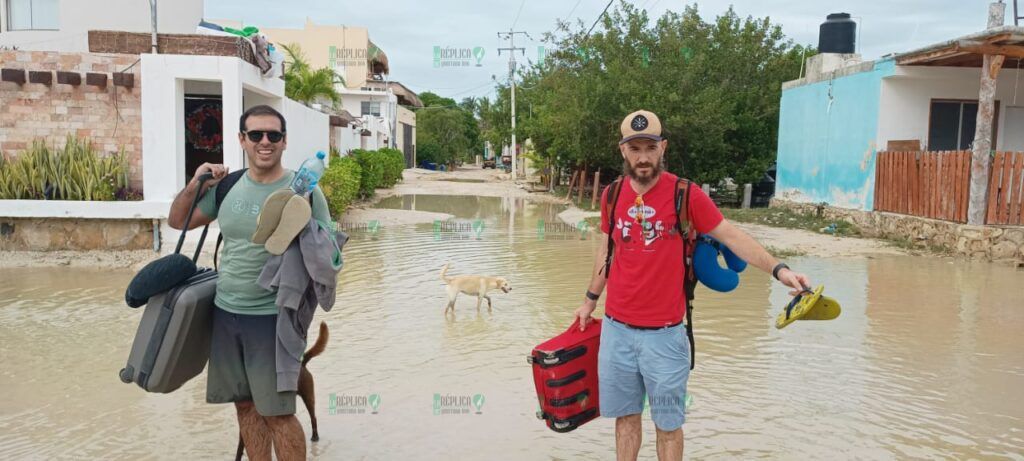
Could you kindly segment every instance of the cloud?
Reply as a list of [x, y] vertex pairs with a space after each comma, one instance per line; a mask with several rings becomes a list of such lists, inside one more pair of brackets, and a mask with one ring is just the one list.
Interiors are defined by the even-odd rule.
[[[300, 2], [283, 2], [267, 0], [218, 0], [206, 2], [206, 17], [242, 20], [249, 25], [279, 28], [302, 28], [308, 16], [316, 23], [367, 27], [372, 40], [388, 54], [392, 78], [406, 83], [417, 92], [439, 87], [438, 94], [457, 97], [493, 95], [493, 86], [475, 89], [495, 75], [504, 80], [508, 73], [507, 54], [498, 55], [498, 48], [509, 46], [497, 37], [497, 31], [508, 31], [521, 3], [523, 7], [515, 29], [527, 31], [533, 38], [516, 37], [516, 46], [526, 48], [525, 56], [517, 54], [517, 61], [535, 60], [543, 33], [554, 30], [556, 20], [573, 11], [572, 21], [581, 21], [589, 27], [604, 7], [604, 1], [582, 0], [574, 10], [577, 0], [504, 0], [481, 2], [466, 0], [390, 0], [385, 3], [361, 3], [332, 0], [307, 0]], [[699, 3], [699, 11], [706, 20], [711, 20], [732, 5], [739, 16], [769, 17], [773, 23], [780, 24], [784, 33], [796, 43], [816, 45], [819, 26], [830, 12], [847, 12], [859, 18], [860, 50], [865, 59], [875, 59], [888, 53], [902, 52], [985, 29], [988, 3], [957, 0], [902, 0], [898, 2], [868, 2], [845, 0], [822, 2], [818, 0], [706, 0]], [[432, 54], [434, 45], [472, 48], [479, 45], [486, 49], [482, 68], [432, 68]], [[669, 9], [681, 12], [684, 3], [673, 1], [635, 0], [629, 3], [650, 8], [649, 15], [655, 19]]]

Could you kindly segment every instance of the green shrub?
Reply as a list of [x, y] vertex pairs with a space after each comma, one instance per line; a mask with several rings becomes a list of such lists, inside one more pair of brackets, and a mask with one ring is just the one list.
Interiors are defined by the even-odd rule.
[[447, 161], [443, 155], [443, 151], [440, 145], [436, 143], [428, 141], [418, 142], [417, 149], [417, 159], [418, 164], [429, 163], [444, 163]]
[[359, 149], [352, 150], [352, 155], [357, 161], [361, 167], [361, 180], [360, 184], [359, 195], [364, 198], [372, 196], [375, 192], [376, 188], [381, 187], [383, 180], [384, 166], [379, 160], [378, 152]]
[[138, 194], [128, 188], [128, 164], [124, 151], [102, 157], [87, 140], [82, 141], [69, 136], [63, 148], [51, 148], [41, 141], [34, 142], [31, 148], [12, 160], [0, 159], [0, 199], [34, 199], [104, 201], [138, 199]]
[[392, 187], [402, 179], [402, 172], [405, 168], [405, 157], [401, 150], [390, 148], [379, 149], [380, 160], [384, 165], [384, 170], [383, 181], [381, 187]]
[[320, 181], [319, 185], [327, 200], [329, 207], [339, 217], [355, 199], [359, 195], [362, 173], [362, 169], [358, 161], [351, 157], [332, 157], [331, 162]]

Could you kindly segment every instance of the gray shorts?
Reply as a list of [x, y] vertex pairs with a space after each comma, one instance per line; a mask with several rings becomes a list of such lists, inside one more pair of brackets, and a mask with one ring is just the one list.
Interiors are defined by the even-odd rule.
[[214, 308], [210, 355], [208, 367], [207, 403], [225, 403], [243, 401], [253, 401], [258, 413], [263, 416], [277, 416], [295, 414], [296, 392], [277, 392], [276, 353], [276, 315], [243, 315], [231, 313], [219, 308]]

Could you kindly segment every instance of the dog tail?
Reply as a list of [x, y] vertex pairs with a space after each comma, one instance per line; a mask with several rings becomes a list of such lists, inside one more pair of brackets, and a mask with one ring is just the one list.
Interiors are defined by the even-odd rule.
[[449, 267], [450, 263], [446, 263], [441, 272], [440, 275], [442, 282], [447, 283], [448, 283], [450, 279], [446, 277], [446, 274]]
[[312, 347], [303, 355], [302, 366], [304, 366], [313, 358], [321, 354], [325, 350], [329, 337], [329, 332], [325, 322], [321, 321], [318, 338]]

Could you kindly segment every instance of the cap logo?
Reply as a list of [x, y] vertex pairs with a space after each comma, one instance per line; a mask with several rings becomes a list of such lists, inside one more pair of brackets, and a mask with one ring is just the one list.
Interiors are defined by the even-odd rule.
[[642, 131], [648, 127], [649, 123], [647, 118], [643, 115], [636, 115], [632, 120], [630, 125], [633, 130], [638, 131]]

